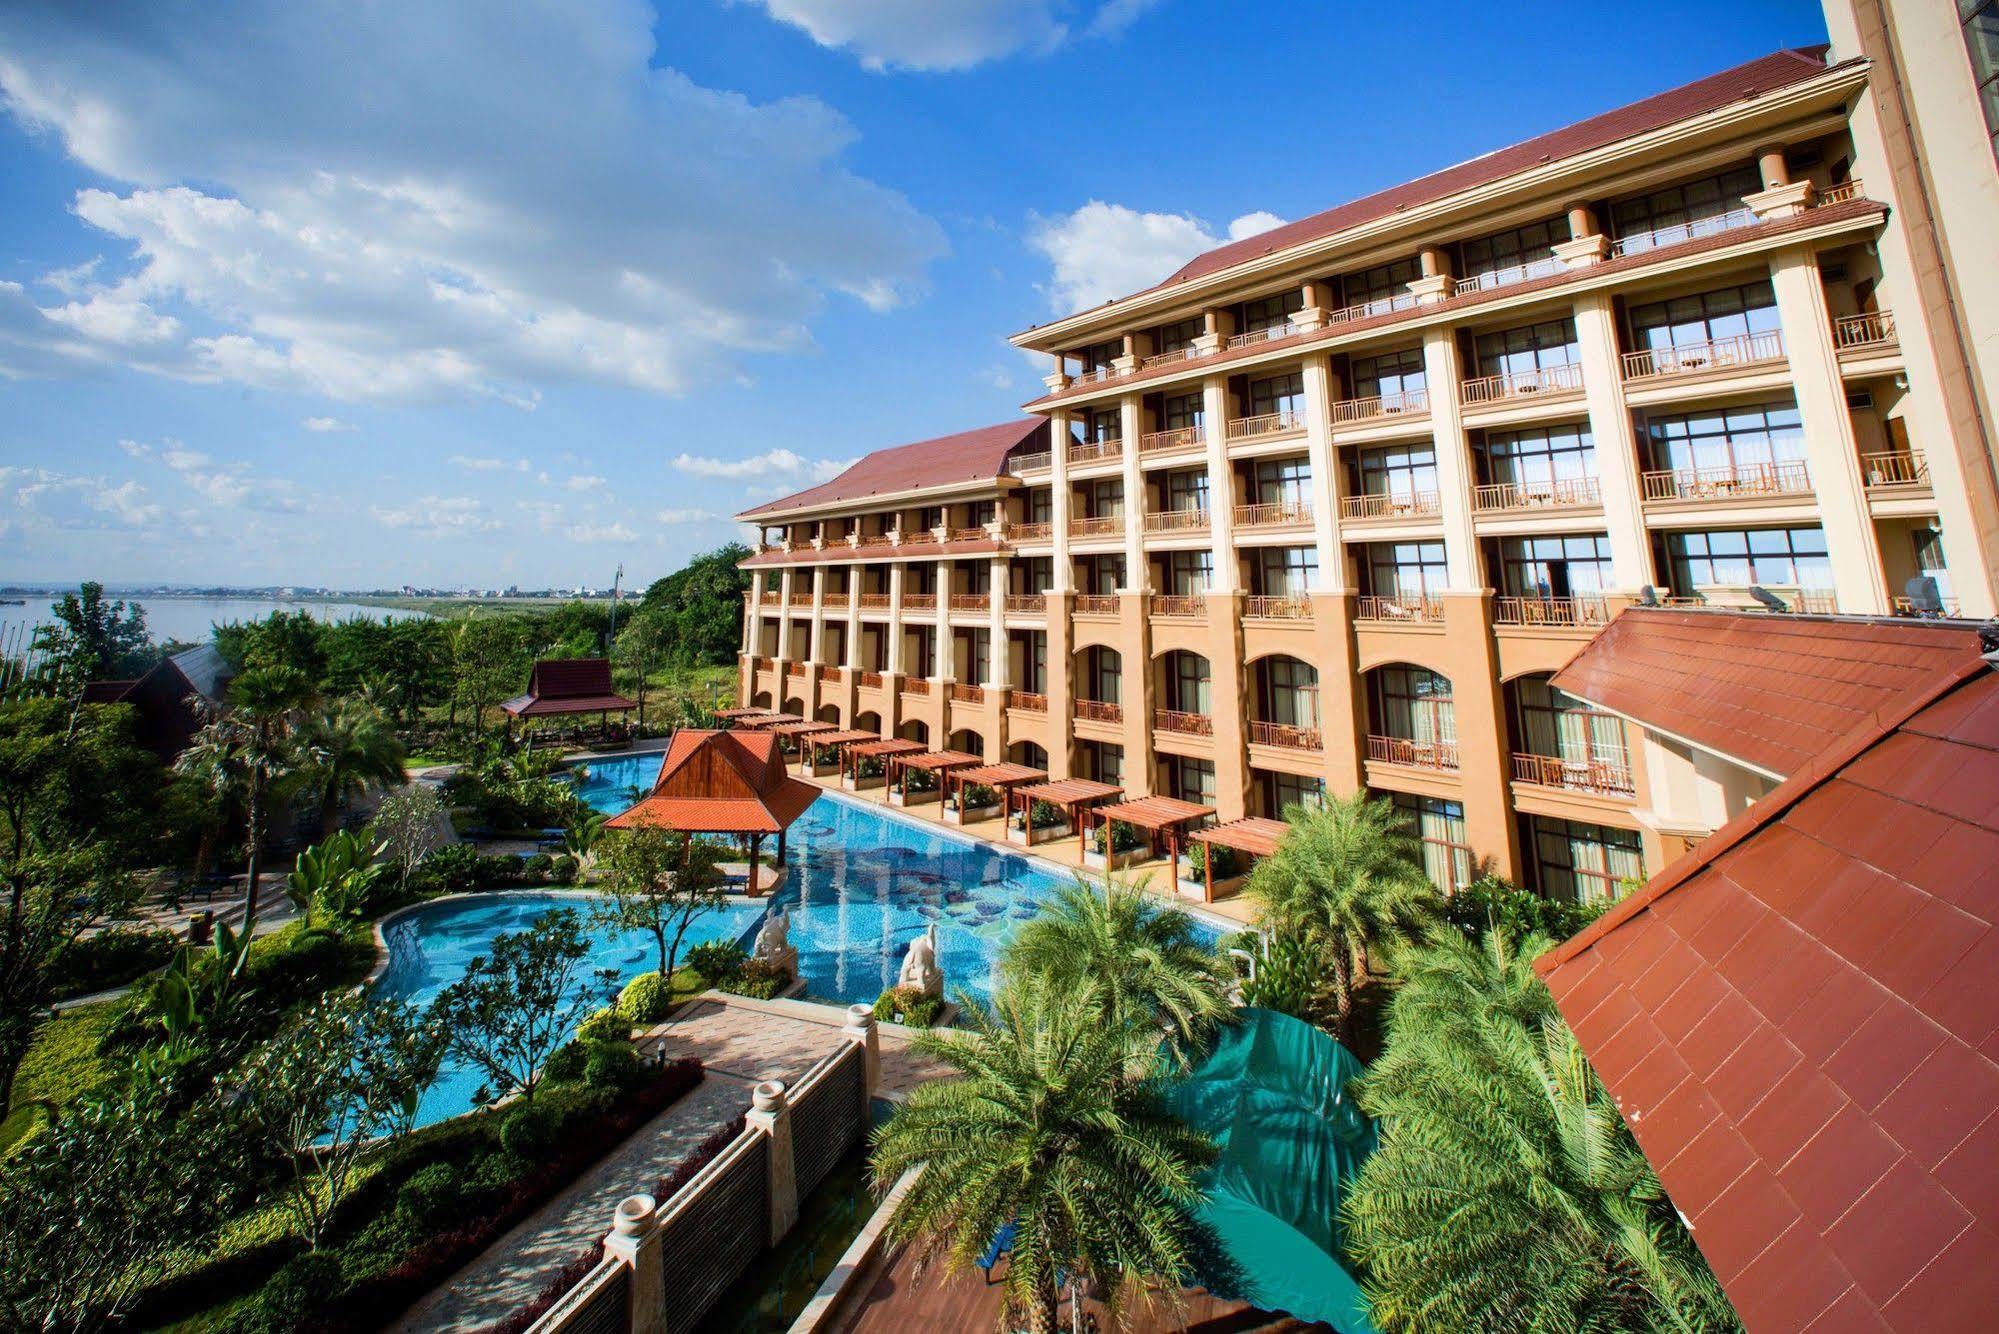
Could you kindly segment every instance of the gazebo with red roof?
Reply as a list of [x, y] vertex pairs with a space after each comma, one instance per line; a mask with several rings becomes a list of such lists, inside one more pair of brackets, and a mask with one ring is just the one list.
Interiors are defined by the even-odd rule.
[[746, 841], [751, 893], [759, 892], [761, 842], [775, 834], [782, 862], [788, 828], [819, 795], [817, 787], [787, 774], [778, 737], [770, 733], [684, 729], [673, 735], [652, 793], [606, 823], [613, 830], [662, 825], [681, 832], [728, 835]]
[[508, 715], [510, 734], [513, 720], [598, 713], [607, 724], [609, 711], [625, 712], [637, 707], [637, 702], [614, 692], [609, 658], [540, 659], [532, 665], [526, 694], [504, 701], [500, 707]]

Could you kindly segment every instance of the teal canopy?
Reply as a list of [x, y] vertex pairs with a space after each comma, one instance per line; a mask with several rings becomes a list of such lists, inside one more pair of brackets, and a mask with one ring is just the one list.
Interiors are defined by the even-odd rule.
[[1374, 1123], [1354, 1106], [1346, 1086], [1364, 1067], [1345, 1047], [1309, 1024], [1273, 1011], [1249, 1007], [1193, 1072], [1172, 1085], [1166, 1097], [1172, 1112], [1216, 1142], [1221, 1152], [1203, 1184], [1209, 1198], [1202, 1214], [1227, 1258], [1200, 1276], [1214, 1293], [1309, 1321], [1323, 1321], [1345, 1334], [1374, 1334], [1363, 1292], [1341, 1263], [1340, 1192], [1377, 1144]]

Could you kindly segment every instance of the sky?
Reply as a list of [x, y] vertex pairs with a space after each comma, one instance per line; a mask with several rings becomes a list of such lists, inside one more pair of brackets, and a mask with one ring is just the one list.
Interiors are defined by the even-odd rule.
[[607, 586], [622, 563], [629, 588], [742, 534], [732, 514], [823, 480], [863, 452], [1013, 418], [1048, 368], [1006, 342], [1029, 324], [1150, 285], [1206, 247], [1311, 213], [1781, 48], [1825, 40], [1816, 0], [1680, 0], [1670, 25], [1622, 23], [1602, 0], [1421, 10], [1398, 0], [323, 0], [111, 3], [0, 2], [0, 580], [383, 587]]

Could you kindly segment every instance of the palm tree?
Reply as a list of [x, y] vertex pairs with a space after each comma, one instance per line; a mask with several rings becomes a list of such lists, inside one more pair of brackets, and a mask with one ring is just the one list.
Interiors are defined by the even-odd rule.
[[1390, 802], [1357, 793], [1349, 798], [1330, 797], [1322, 808], [1295, 806], [1285, 812], [1290, 831], [1252, 873], [1247, 890], [1261, 906], [1266, 927], [1305, 940], [1321, 953], [1328, 967], [1337, 1037], [1352, 1044], [1354, 990], [1364, 960], [1375, 951], [1408, 938], [1439, 909], [1438, 895], [1420, 866], [1417, 845]]
[[1149, 899], [1140, 883], [1106, 873], [1100, 885], [1080, 876], [1058, 890], [1008, 946], [1001, 961], [1005, 977], [1057, 993], [1080, 991], [1089, 985], [1104, 1023], [1166, 1031], [1181, 1056], [1231, 1014], [1226, 990], [1230, 972], [1198, 936], [1192, 917], [1177, 908], [1162, 906]]
[[319, 831], [322, 838], [331, 834], [340, 809], [373, 785], [386, 786], [405, 781], [404, 749], [385, 714], [365, 701], [350, 699], [308, 716], [300, 729], [300, 763], [296, 778], [319, 797]]
[[888, 1227], [891, 1239], [916, 1246], [919, 1269], [941, 1258], [949, 1271], [973, 1266], [1004, 1229], [1012, 1228], [1011, 1256], [1004, 1279], [1004, 1317], [1050, 1332], [1065, 1281], [1092, 1284], [1115, 1313], [1146, 1279], [1184, 1283], [1197, 1247], [1198, 1174], [1213, 1156], [1213, 1146], [1163, 1110], [1154, 1077], [1130, 1077], [1158, 1040], [1151, 1032], [1101, 1022], [1097, 997], [1010, 984], [996, 994], [991, 1011], [962, 996], [970, 1030], [934, 1030], [915, 1038], [914, 1048], [951, 1066], [960, 1077], [922, 1083], [875, 1136], [872, 1165], [875, 1188], [885, 1192], [912, 1169], [922, 1169], [898, 1201]]
[[1397, 955], [1400, 986], [1389, 1008], [1389, 1047], [1359, 1084], [1361, 1107], [1380, 1120], [1382, 1139], [1344, 1199], [1349, 1249], [1366, 1274], [1372, 1317], [1383, 1331], [1628, 1330], [1685, 1333], [1739, 1329], [1735, 1316], [1622, 1119], [1530, 966], [1549, 941], [1532, 936], [1516, 945], [1498, 928], [1475, 942], [1441, 928], [1422, 946]]
[[247, 889], [245, 899], [245, 935], [257, 913], [265, 799], [275, 784], [290, 773], [295, 760], [295, 732], [301, 711], [311, 704], [316, 693], [310, 680], [299, 670], [284, 665], [248, 668], [232, 681], [226, 706], [202, 706], [208, 720], [176, 762], [177, 771], [201, 777], [225, 799], [239, 802], [245, 813]]

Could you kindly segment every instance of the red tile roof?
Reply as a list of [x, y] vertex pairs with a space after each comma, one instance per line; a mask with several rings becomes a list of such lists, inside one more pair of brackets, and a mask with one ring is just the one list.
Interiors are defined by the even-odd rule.
[[1788, 776], [1878, 710], [1936, 682], [1977, 651], [1977, 631], [1965, 624], [1634, 608], [1619, 616], [1552, 678], [1556, 686], [1597, 705], [1772, 775]]
[[606, 823], [611, 828], [663, 825], [689, 832], [744, 833], [777, 833], [790, 826], [818, 795], [818, 788], [786, 774], [778, 736], [767, 732], [681, 730], [672, 737], [653, 791], [634, 806]]
[[1999, 1304], [1999, 875], [1999, 675], [1971, 652], [1946, 672], [1885, 702], [1777, 789], [1586, 930], [1535, 962], [1751, 1334], [1806, 1330], [1954, 1331], [1989, 1328]]
[[610, 661], [604, 658], [538, 660], [532, 665], [527, 693], [504, 702], [501, 707], [508, 714], [519, 717], [542, 716], [633, 709], [637, 702], [614, 693]]
[[1007, 455], [1032, 443], [1031, 449], [1046, 449], [1047, 421], [1043, 418], [1027, 418], [890, 448], [874, 451], [826, 483], [742, 512], [737, 518], [749, 520], [758, 516], [946, 485], [997, 478]]

